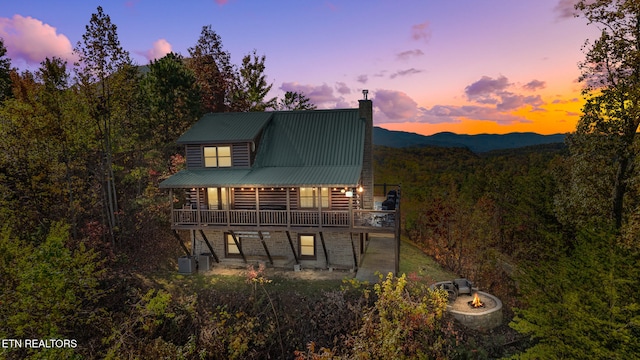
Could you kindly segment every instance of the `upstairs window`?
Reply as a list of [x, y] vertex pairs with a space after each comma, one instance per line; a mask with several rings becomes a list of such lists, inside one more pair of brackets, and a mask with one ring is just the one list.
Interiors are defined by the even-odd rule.
[[204, 166], [207, 167], [231, 167], [231, 146], [206, 146], [203, 150]]
[[[318, 188], [300, 188], [299, 194], [300, 198], [300, 208], [318, 208], [320, 204], [318, 202]], [[321, 202], [322, 208], [329, 208], [329, 188], [320, 188]]]

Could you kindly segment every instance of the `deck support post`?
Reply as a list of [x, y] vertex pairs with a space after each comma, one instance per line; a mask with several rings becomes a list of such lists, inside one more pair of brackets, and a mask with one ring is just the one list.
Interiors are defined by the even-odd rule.
[[321, 232], [319, 232], [320, 237], [322, 246], [324, 253], [326, 265], [327, 269], [329, 266], [329, 261], [328, 254], [322, 230]]
[[234, 241], [245, 264], [246, 262], [247, 264], [247, 260], [246, 258], [239, 242], [235, 234], [232, 230], [228, 230], [231, 235]]
[[186, 255], [187, 256], [191, 256], [191, 255], [188, 249], [181, 239], [179, 235], [175, 229], [174, 228], [173, 233], [175, 237], [178, 241], [184, 251]]
[[300, 264], [299, 260], [296, 253], [295, 248], [292, 241], [291, 236], [289, 231], [286, 231], [286, 234], [295, 260], [296, 264]]
[[258, 231], [258, 234], [261, 242], [263, 246], [270, 263], [272, 265], [274, 264], [271, 256], [265, 241], [261, 231]]
[[205, 235], [202, 229], [199, 230], [199, 231], [205, 243], [210, 251], [216, 262], [217, 263], [221, 262], [219, 260], [219, 259], [214, 251], [212, 246]]
[[357, 257], [356, 250], [355, 246], [353, 242], [353, 233], [351, 232], [349, 233], [350, 237], [350, 240], [351, 244], [352, 252], [354, 263], [354, 269], [358, 269], [358, 262]]

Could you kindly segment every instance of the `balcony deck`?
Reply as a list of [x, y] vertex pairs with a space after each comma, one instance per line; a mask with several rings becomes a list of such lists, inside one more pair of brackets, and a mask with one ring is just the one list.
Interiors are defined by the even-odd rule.
[[271, 230], [288, 230], [318, 228], [327, 231], [341, 231], [348, 230], [356, 232], [395, 232], [398, 218], [395, 210], [339, 210], [335, 211], [283, 210], [218, 210], [172, 209], [172, 229], [181, 229], [221, 228], [248, 229], [258, 230], [264, 228]]

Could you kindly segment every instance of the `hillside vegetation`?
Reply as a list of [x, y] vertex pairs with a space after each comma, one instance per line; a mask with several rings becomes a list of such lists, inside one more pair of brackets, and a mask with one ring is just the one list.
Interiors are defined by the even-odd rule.
[[[271, 87], [265, 80], [265, 57], [254, 52], [245, 56], [239, 66], [232, 64], [219, 36], [207, 25], [189, 51], [189, 62], [174, 52], [151, 63], [143, 74], [119, 43], [115, 25], [99, 6], [75, 50], [79, 62], [72, 73], [62, 59], [46, 59], [35, 72], [13, 70], [0, 40], [0, 328], [1, 358], [214, 359], [290, 358], [307, 359], [477, 359], [510, 356], [533, 359], [615, 359], [640, 355], [640, 168], [637, 136], [640, 92], [640, 8], [636, 1], [578, 1], [575, 9], [589, 22], [602, 25], [601, 37], [585, 46], [585, 61], [581, 64], [586, 102], [576, 131], [565, 138], [567, 146], [547, 145], [477, 154], [465, 148], [375, 148], [375, 183], [402, 183], [402, 233], [446, 270], [468, 278], [503, 300], [512, 332], [505, 328], [485, 334], [462, 331], [446, 313], [446, 293], [430, 291], [428, 274], [413, 273], [398, 277], [389, 276], [374, 286], [351, 281], [336, 289], [315, 284], [317, 291], [307, 292], [307, 286], [268, 278], [262, 269], [248, 268], [243, 279], [177, 278], [174, 272], [180, 249], [170, 232], [168, 196], [157, 188], [160, 181], [184, 167], [184, 157], [174, 141], [205, 112], [260, 111], [267, 109], [313, 109], [304, 94], [288, 93], [282, 100], [265, 98]], [[5, 339], [38, 339], [77, 345], [48, 348], [4, 348]]]

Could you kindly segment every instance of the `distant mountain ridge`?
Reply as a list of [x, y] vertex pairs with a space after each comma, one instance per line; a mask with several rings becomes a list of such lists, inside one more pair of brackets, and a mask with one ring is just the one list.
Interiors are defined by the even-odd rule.
[[449, 132], [443, 132], [428, 136], [412, 133], [400, 131], [393, 131], [374, 126], [373, 135], [373, 139], [374, 145], [379, 145], [397, 148], [410, 147], [435, 146], [440, 147], [462, 147], [467, 148], [476, 153], [481, 153], [496, 150], [517, 148], [536, 145], [558, 143], [564, 143], [565, 134], [543, 135], [530, 132], [520, 133], [498, 134], [462, 135]]

